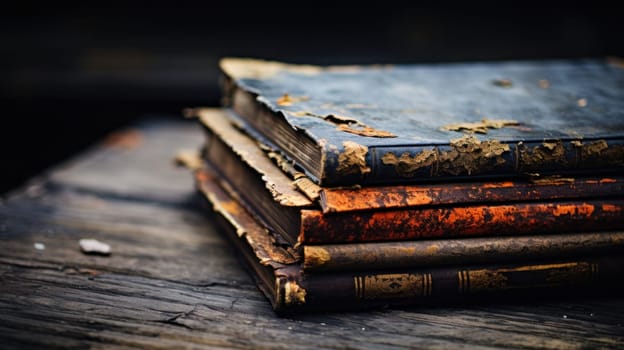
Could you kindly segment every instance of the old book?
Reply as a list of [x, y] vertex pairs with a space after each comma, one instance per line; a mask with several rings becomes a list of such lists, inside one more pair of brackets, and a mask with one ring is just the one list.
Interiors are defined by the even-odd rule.
[[578, 173], [620, 169], [624, 166], [624, 69], [600, 60], [552, 61], [422, 65], [335, 66], [325, 67], [289, 64], [251, 59], [225, 58], [219, 63], [224, 77], [222, 85], [225, 105], [232, 108], [250, 127], [303, 169], [312, 180], [324, 186], [401, 183], [450, 178], [513, 177], [528, 173]]
[[297, 183], [302, 177], [294, 179], [272, 162], [256, 141], [232, 126], [226, 114], [221, 109], [198, 109], [192, 112], [198, 116], [206, 130], [207, 140], [204, 157], [222, 176], [240, 197], [241, 202], [258, 215], [260, 220], [289, 245], [404, 240], [432, 238], [467, 237], [495, 235], [513, 235], [583, 231], [593, 231], [624, 228], [624, 181], [621, 177], [587, 178], [559, 178], [531, 183], [519, 181], [489, 182], [466, 182], [388, 187], [332, 188], [317, 187], [318, 199], [310, 198], [293, 188], [293, 180]]
[[516, 236], [512, 237], [494, 237], [449, 239], [363, 243], [308, 245], [304, 245], [301, 254], [301, 258], [304, 270], [312, 272], [327, 271], [368, 270], [394, 268], [408, 268], [418, 266], [458, 265], [481, 264], [494, 262], [501, 263], [513, 261], [526, 261], [587, 256], [599, 252], [603, 254], [621, 254], [624, 250], [624, 231], [603, 232]]
[[619, 283], [624, 261], [622, 254], [579, 257], [566, 259], [518, 261], [505, 264], [491, 263], [479, 265], [450, 265], [437, 267], [423, 266], [415, 268], [403, 268], [369, 271], [347, 271], [331, 273], [309, 273], [304, 271], [297, 252], [277, 245], [264, 226], [255, 220], [236, 199], [228, 195], [207, 172], [198, 171], [196, 175], [199, 189], [209, 202], [224, 233], [234, 244], [238, 253], [242, 256], [260, 289], [270, 301], [276, 311], [315, 310], [322, 308], [367, 307], [375, 305], [420, 303], [440, 298], [462, 297], [492, 293], [516, 292], [520, 290], [547, 290], [562, 288], [569, 294], [577, 288], [595, 289], [603, 284], [613, 285]]

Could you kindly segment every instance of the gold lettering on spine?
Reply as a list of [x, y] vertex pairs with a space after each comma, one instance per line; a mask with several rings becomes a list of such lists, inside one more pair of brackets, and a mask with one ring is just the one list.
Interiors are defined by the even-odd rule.
[[407, 298], [431, 295], [432, 285], [432, 279], [431, 274], [379, 274], [377, 275], [371, 275], [362, 277], [358, 276], [354, 277], [355, 294], [358, 299], [377, 299], [400, 298]]

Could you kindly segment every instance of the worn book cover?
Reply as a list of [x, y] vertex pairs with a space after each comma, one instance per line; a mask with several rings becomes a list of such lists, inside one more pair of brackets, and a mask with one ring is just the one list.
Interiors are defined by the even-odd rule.
[[268, 149], [233, 126], [226, 113], [219, 109], [197, 109], [191, 112], [198, 116], [206, 130], [207, 142], [203, 157], [222, 177], [251, 212], [258, 213], [258, 218], [280, 239], [291, 245], [352, 242], [390, 241], [458, 237], [493, 236], [604, 230], [624, 228], [624, 181], [619, 177], [564, 178], [538, 179], [533, 181], [467, 182], [401, 186], [383, 186], [355, 188], [323, 188], [302, 180], [308, 179], [295, 170]]
[[380, 184], [392, 184], [433, 180], [487, 177], [513, 177], [529, 173], [550, 174], [621, 170], [624, 164], [624, 69], [601, 60], [583, 60], [413, 65], [341, 66], [324, 67], [239, 58], [225, 58], [219, 63], [223, 74], [223, 100], [247, 125], [298, 165], [316, 183], [324, 186]]
[[561, 258], [554, 260], [524, 260], [503, 264], [490, 262], [481, 265], [453, 264], [442, 266], [399, 267], [380, 270], [367, 270], [315, 273], [305, 272], [298, 252], [277, 244], [264, 226], [249, 215], [244, 207], [217, 184], [218, 180], [206, 171], [197, 171], [196, 176], [198, 188], [209, 202], [224, 233], [234, 244], [238, 253], [242, 256], [259, 287], [270, 301], [276, 311], [313, 310], [320, 308], [368, 307], [377, 305], [422, 303], [438, 298], [452, 298], [493, 293], [516, 292], [520, 290], [549, 290], [563, 287], [568, 294], [574, 288], [585, 288], [594, 289], [604, 283], [613, 285], [618, 283], [624, 261], [620, 254], [569, 258]]
[[421, 266], [460, 265], [492, 263], [492, 262], [503, 263], [513, 261], [529, 261], [586, 256], [594, 254], [624, 254], [624, 231], [615, 232], [596, 232], [500, 237], [444, 239], [339, 244], [305, 245], [300, 253], [304, 270], [313, 272], [324, 271], [371, 270], [391, 268], [411, 268]]

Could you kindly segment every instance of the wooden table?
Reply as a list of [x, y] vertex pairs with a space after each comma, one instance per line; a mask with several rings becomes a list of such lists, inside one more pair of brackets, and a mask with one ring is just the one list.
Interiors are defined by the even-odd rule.
[[[195, 193], [190, 172], [174, 166], [172, 159], [178, 150], [186, 148], [197, 149], [204, 139], [194, 122], [151, 119], [112, 135], [91, 150], [41, 176], [0, 202], [0, 348], [104, 347], [109, 348], [332, 348], [550, 348], [555, 349], [624, 348], [624, 298], [614, 294], [556, 299], [503, 301], [381, 309], [365, 311], [298, 315], [285, 318], [277, 317], [206, 215], [199, 196]], [[82, 238], [95, 238], [111, 245], [113, 252], [109, 257], [82, 254], [77, 243]], [[10, 171], [9, 164], [2, 171]]]

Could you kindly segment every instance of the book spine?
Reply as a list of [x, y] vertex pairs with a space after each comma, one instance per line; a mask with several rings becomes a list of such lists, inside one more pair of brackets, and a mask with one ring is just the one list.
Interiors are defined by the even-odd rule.
[[604, 198], [621, 196], [624, 192], [624, 179], [620, 176], [589, 178], [569, 178], [557, 176], [550, 177], [540, 177], [526, 181], [474, 182], [462, 182], [442, 183], [423, 185], [409, 185], [379, 186], [355, 188], [322, 188], [320, 192], [320, 203], [324, 214], [376, 209], [386, 209], [455, 204], [503, 202], [513, 199], [514, 202], [580, 198]]
[[[276, 116], [277, 112], [264, 105], [257, 101], [257, 96], [247, 91], [235, 87], [231, 89], [229, 97], [224, 99], [230, 104], [223, 105], [229, 108], [232, 119], [240, 123], [241, 127], [245, 128], [247, 133], [251, 135], [262, 143], [280, 151], [287, 159], [292, 161], [301, 167], [308, 176], [318, 183], [321, 183], [323, 165], [320, 154], [322, 146], [317, 144], [315, 140], [305, 133], [300, 133], [296, 134], [286, 131], [293, 128], [283, 116]], [[308, 149], [308, 151], [314, 153], [318, 150], [319, 155], [318, 159], [309, 153], [298, 151], [300, 138], [307, 138], [310, 144], [316, 144], [313, 150]], [[269, 136], [275, 133], [282, 135], [282, 138], [273, 138]]]
[[290, 288], [297, 293], [287, 300], [296, 302], [277, 304], [278, 309], [306, 306], [314, 308], [335, 305], [361, 307], [380, 304], [409, 304], [424, 303], [440, 298], [452, 298], [483, 295], [500, 294], [511, 292], [532, 292], [563, 289], [567, 293], [585, 288], [595, 290], [606, 285], [619, 286], [621, 273], [624, 272], [624, 257], [613, 255], [594, 259], [586, 258], [569, 260], [543, 261], [532, 263], [517, 263], [505, 265], [457, 266], [388, 271], [379, 273], [361, 272], [309, 274], [284, 280], [297, 284], [297, 288]]
[[624, 200], [612, 199], [605, 200], [571, 201], [537, 203], [533, 202], [502, 205], [484, 205], [424, 208], [380, 211], [364, 211], [331, 215], [325, 215], [319, 210], [302, 210], [301, 228], [298, 239], [298, 244], [314, 244], [352, 242], [391, 241], [438, 238], [487, 236], [498, 235], [514, 235], [562, 232], [613, 230], [624, 228]]
[[309, 273], [350, 270], [355, 271], [391, 268], [411, 268], [421, 266], [453, 265], [486, 263], [490, 261], [502, 262], [551, 258], [575, 257], [624, 251], [624, 232], [601, 232], [599, 233], [578, 233], [562, 235], [537, 235], [513, 237], [473, 238], [434, 240], [364, 243], [313, 245], [304, 245], [303, 250], [303, 266], [305, 271]]
[[550, 175], [563, 173], [568, 174], [586, 174], [597, 171], [620, 169], [624, 168], [624, 139], [587, 139], [532, 141], [506, 143], [495, 140], [481, 140], [470, 134], [450, 141], [448, 145], [390, 147], [382, 146], [369, 147], [353, 142], [345, 142], [341, 145], [325, 146], [324, 169], [321, 184], [328, 187], [355, 184], [367, 185], [418, 182], [431, 180], [503, 177], [515, 177], [526, 174]]

